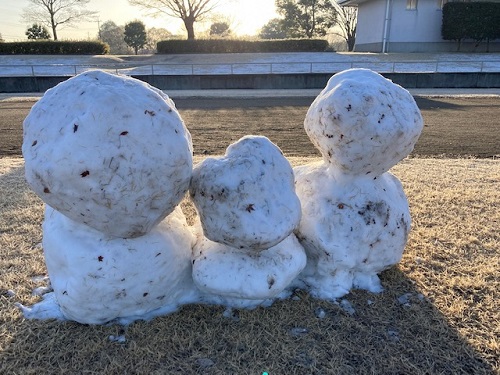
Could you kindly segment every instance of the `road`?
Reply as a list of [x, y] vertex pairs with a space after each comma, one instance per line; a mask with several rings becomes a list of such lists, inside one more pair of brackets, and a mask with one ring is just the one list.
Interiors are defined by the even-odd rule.
[[[178, 109], [192, 135], [195, 154], [215, 155], [223, 154], [229, 144], [248, 134], [265, 135], [280, 147], [287, 156], [306, 156], [319, 155], [307, 137], [303, 129], [303, 121], [308, 108], [314, 98], [288, 97], [280, 98], [220, 99], [222, 98], [179, 99], [175, 100]], [[489, 97], [461, 98], [437, 98], [415, 97], [423, 115], [425, 124], [424, 130], [413, 152], [413, 156], [433, 156], [452, 157], [471, 156], [485, 158], [500, 156], [500, 98]], [[35, 101], [31, 100], [0, 101], [0, 156], [20, 156], [22, 141], [22, 123]]]

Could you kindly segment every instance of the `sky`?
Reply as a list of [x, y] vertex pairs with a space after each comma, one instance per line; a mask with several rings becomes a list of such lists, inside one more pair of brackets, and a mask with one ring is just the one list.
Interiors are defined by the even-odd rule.
[[[110, 20], [121, 26], [138, 18], [145, 23], [146, 28], [155, 27], [165, 28], [174, 34], [185, 36], [185, 32], [179, 19], [172, 18], [165, 16], [158, 18], [146, 17], [139, 7], [129, 5], [128, 0], [91, 0], [86, 9], [99, 11], [99, 22], [80, 22], [74, 27], [57, 28], [59, 40], [70, 39], [95, 39], [98, 32], [98, 25]], [[222, 14], [230, 21], [231, 29], [238, 35], [256, 35], [259, 29], [271, 19], [276, 17], [274, 0], [221, 0], [221, 4], [214, 12]], [[0, 33], [5, 41], [19, 41], [26, 40], [25, 31], [30, 26], [30, 22], [21, 20], [22, 10], [30, 5], [29, 0], [0, 0]], [[211, 22], [207, 22], [205, 29], [209, 28]]]

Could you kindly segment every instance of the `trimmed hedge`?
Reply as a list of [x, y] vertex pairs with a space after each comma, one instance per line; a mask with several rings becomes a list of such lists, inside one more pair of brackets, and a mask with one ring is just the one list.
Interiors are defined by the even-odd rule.
[[105, 43], [98, 41], [27, 41], [25, 42], [18, 42], [0, 43], [0, 54], [37, 54], [60, 55], [100, 55], [109, 53], [109, 46]]
[[476, 41], [478, 46], [481, 41], [488, 41], [500, 38], [500, 3], [496, 2], [473, 2], [469, 3], [455, 2], [447, 2], [443, 8], [442, 35], [443, 39], [448, 40], [454, 40], [458, 41], [458, 49], [459, 51], [462, 39], [471, 39]]
[[270, 52], [323, 52], [328, 50], [329, 46], [327, 41], [322, 39], [296, 39], [274, 40], [258, 40], [260, 41], [212, 39], [203, 40], [171, 40], [161, 41], [157, 43], [157, 54], [178, 54], [201, 53], [247, 53]]

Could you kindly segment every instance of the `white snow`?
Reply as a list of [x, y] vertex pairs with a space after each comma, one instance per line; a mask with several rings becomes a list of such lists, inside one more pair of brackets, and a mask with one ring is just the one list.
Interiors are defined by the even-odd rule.
[[[43, 247], [50, 284], [37, 289], [44, 299], [32, 307], [18, 306], [27, 318], [73, 320], [84, 324], [127, 323], [170, 313], [183, 304], [194, 303], [220, 304], [227, 307], [224, 315], [231, 319], [239, 319], [233, 308], [251, 308], [271, 305], [274, 300], [290, 297], [294, 288], [304, 288], [317, 298], [336, 300], [356, 287], [379, 293], [383, 289], [377, 274], [400, 261], [407, 240], [411, 222], [408, 203], [399, 180], [387, 171], [411, 151], [422, 129], [422, 117], [411, 95], [405, 90], [373, 72], [365, 69], [353, 69], [334, 75], [309, 109], [304, 124], [306, 131], [323, 156], [322, 162], [292, 168], [277, 146], [263, 136], [246, 136], [229, 146], [224, 157], [206, 159], [193, 169], [191, 137], [173, 103], [165, 94], [135, 79], [95, 71], [82, 74], [48, 91], [25, 119], [23, 153], [26, 160], [26, 177], [33, 189], [47, 203], [43, 231]], [[188, 190], [199, 215], [195, 227], [189, 227], [178, 203]], [[353, 306], [345, 298], [338, 303], [349, 315], [356, 314]], [[307, 330], [297, 327], [289, 332], [296, 336], [307, 334]], [[125, 336], [112, 336], [111, 341], [124, 342]], [[317, 310], [316, 317], [325, 318], [325, 311]], [[43, 276], [33, 279], [38, 282], [47, 281]]]
[[423, 127], [423, 120], [415, 100], [408, 91], [372, 71], [364, 69], [350, 69], [334, 75], [328, 82], [325, 88], [312, 103], [307, 113], [304, 125], [308, 136], [320, 151], [325, 161], [331, 164], [342, 173], [356, 176], [368, 174], [374, 177], [385, 172], [411, 152]]
[[137, 237], [146, 233], [171, 212], [181, 200], [188, 189], [192, 168], [192, 152], [191, 137], [171, 100], [160, 91], [138, 80], [97, 71], [92, 71], [72, 78], [49, 90], [33, 107], [24, 122], [23, 154], [26, 164], [26, 178], [31, 187], [46, 203], [74, 220], [116, 237]]
[[[194, 248], [193, 263], [193, 278], [196, 285], [201, 291], [231, 299], [265, 300], [274, 298], [284, 291], [305, 267], [306, 263], [306, 256], [303, 248], [296, 239], [295, 235], [291, 234], [277, 245], [257, 253], [247, 249], [236, 248], [208, 240], [201, 233]], [[230, 306], [230, 302], [225, 302]]]
[[296, 190], [302, 204], [302, 219], [296, 233], [308, 256], [308, 265], [300, 278], [308, 287], [312, 295], [326, 299], [336, 299], [346, 294], [354, 287], [380, 293], [382, 288], [377, 274], [400, 261], [408, 236], [411, 222], [408, 203], [401, 184], [388, 170], [411, 152], [423, 127], [423, 121], [419, 110], [412, 96], [404, 89], [374, 72], [364, 69], [351, 69], [333, 76], [309, 108], [304, 124], [305, 130], [323, 156], [324, 162], [295, 167]]
[[328, 173], [329, 166], [325, 162], [295, 168], [297, 191], [302, 203], [302, 220], [296, 235], [308, 253], [308, 265], [301, 277], [309, 287], [312, 294], [318, 298], [329, 299], [338, 298], [348, 293], [353, 286], [379, 293], [382, 289], [377, 274], [398, 262], [401, 258], [410, 228], [410, 218], [408, 204], [400, 182], [391, 173], [384, 173], [375, 179], [363, 176], [340, 180]]
[[293, 170], [279, 148], [265, 137], [257, 136], [247, 136], [229, 146], [224, 157], [218, 158], [208, 158], [194, 168], [190, 189], [190, 194], [200, 217], [205, 236], [210, 240], [238, 248], [249, 248], [257, 250], [266, 249], [276, 245], [291, 234], [300, 222], [300, 201], [295, 193]]
[[194, 289], [191, 274], [191, 250], [193, 238], [182, 211], [178, 208], [150, 232], [143, 236], [131, 239], [113, 238], [82, 224], [77, 223], [47, 206], [43, 228], [43, 241], [46, 264], [55, 296], [65, 318], [88, 324], [101, 324], [119, 318], [144, 315], [164, 306], [174, 306]]

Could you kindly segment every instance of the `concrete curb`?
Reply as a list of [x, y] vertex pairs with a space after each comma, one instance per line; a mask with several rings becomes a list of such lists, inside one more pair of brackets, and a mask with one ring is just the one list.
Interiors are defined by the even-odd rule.
[[[320, 93], [321, 89], [299, 89], [277, 90], [245, 89], [223, 90], [210, 90], [163, 90], [173, 99], [190, 99], [213, 98], [232, 98], [236, 99], [259, 98], [300, 97], [307, 97], [314, 98]], [[500, 89], [408, 89], [413, 96], [428, 97], [487, 97], [500, 98]], [[13, 101], [35, 101], [42, 97], [44, 93], [0, 93], [0, 102]]]

